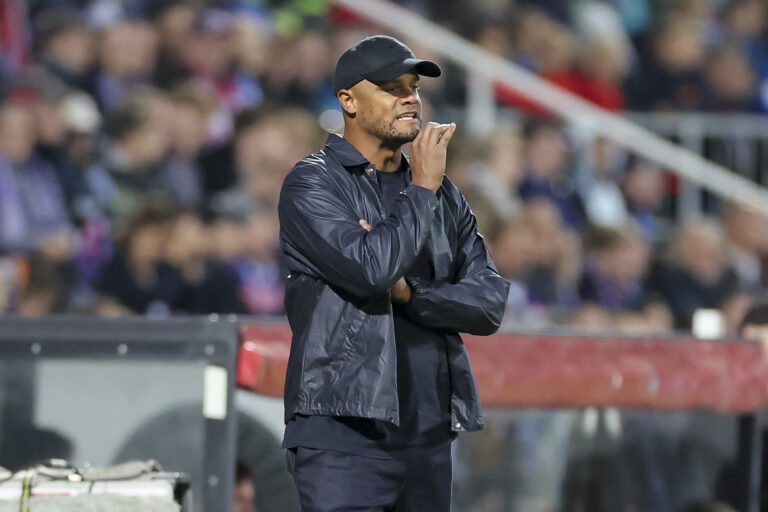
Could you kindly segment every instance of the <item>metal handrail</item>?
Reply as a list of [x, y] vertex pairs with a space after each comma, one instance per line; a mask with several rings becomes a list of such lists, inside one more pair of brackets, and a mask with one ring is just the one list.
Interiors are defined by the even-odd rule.
[[330, 0], [335, 4], [350, 10], [362, 17], [433, 50], [490, 83], [495, 82], [504, 83], [525, 98], [550, 110], [586, 132], [610, 140], [700, 186], [721, 197], [750, 206], [768, 215], [768, 190], [718, 164], [714, 163], [691, 151], [672, 143], [631, 121], [601, 108], [541, 78], [535, 74], [496, 55], [415, 13], [390, 2], [379, 0]]

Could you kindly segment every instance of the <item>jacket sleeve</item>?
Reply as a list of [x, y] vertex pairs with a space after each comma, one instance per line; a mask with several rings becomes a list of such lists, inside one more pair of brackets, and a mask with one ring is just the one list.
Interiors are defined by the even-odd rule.
[[487, 249], [483, 238], [477, 231], [477, 224], [474, 216], [462, 195], [456, 189], [455, 192], [459, 197], [457, 223], [459, 243], [458, 252], [458, 270], [453, 282], [439, 281], [405, 276], [412, 290], [411, 300], [402, 307], [403, 311], [415, 321], [426, 326], [453, 331], [481, 335], [488, 335], [497, 331], [501, 323], [506, 306], [510, 283], [499, 275], [496, 267]]
[[291, 270], [304, 271], [359, 297], [364, 298], [386, 293], [414, 262], [426, 239], [438, 202], [437, 196], [429, 190], [418, 186], [409, 186], [401, 193], [390, 216], [368, 232], [359, 225], [360, 217], [343, 197], [334, 183], [325, 173], [312, 167], [298, 166], [288, 176], [283, 185], [278, 206], [281, 245], [284, 253], [296, 263]]

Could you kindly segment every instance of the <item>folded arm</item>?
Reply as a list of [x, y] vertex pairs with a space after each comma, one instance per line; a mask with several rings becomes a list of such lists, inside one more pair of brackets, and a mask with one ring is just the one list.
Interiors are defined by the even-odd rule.
[[390, 216], [369, 232], [360, 225], [358, 215], [335, 189], [337, 185], [322, 172], [309, 166], [295, 168], [286, 179], [282, 188], [278, 210], [281, 229], [281, 244], [284, 252], [299, 263], [300, 269], [362, 298], [386, 293], [414, 262], [423, 245], [434, 217], [438, 201], [434, 193], [422, 187], [409, 186], [401, 193]]
[[457, 257], [459, 261], [458, 271], [453, 281], [438, 281], [415, 277], [404, 276], [411, 289], [410, 301], [401, 306], [403, 311], [415, 321], [429, 327], [481, 335], [488, 335], [499, 329], [503, 316], [510, 284], [499, 275], [482, 237], [477, 231], [476, 220], [463, 197], [461, 197], [457, 222], [459, 234], [459, 247]]

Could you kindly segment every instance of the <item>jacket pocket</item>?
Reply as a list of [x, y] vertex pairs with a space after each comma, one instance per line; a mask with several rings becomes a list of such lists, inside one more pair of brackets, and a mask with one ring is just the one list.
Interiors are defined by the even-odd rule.
[[[347, 361], [353, 357], [360, 350], [357, 338], [366, 321], [368, 315], [362, 310], [338, 295], [334, 290], [326, 285], [322, 289], [316, 298], [316, 303], [307, 335], [307, 343], [305, 349], [305, 370], [326, 382], [334, 382]], [[316, 373], [325, 374], [324, 378]]]

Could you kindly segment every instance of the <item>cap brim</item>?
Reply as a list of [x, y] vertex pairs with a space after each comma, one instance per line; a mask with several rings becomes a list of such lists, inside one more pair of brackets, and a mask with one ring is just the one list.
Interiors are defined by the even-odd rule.
[[367, 74], [365, 78], [370, 81], [378, 82], [382, 82], [394, 80], [411, 70], [415, 70], [419, 75], [431, 77], [439, 77], [441, 74], [441, 68], [434, 62], [415, 58], [407, 58], [402, 61], [387, 65], [373, 72]]

